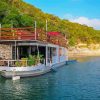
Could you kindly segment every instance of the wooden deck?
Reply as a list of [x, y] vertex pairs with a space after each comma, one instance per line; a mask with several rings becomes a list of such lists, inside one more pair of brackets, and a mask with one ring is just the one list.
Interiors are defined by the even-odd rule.
[[48, 32], [43, 31], [45, 30], [37, 29], [36, 33], [34, 30], [34, 28], [30, 27], [26, 27], [28, 28], [1, 28], [0, 31], [0, 38], [1, 42], [3, 40], [29, 40], [27, 41], [32, 40], [39, 40], [39, 41], [51, 43], [65, 47], [67, 46], [67, 41], [64, 35], [60, 34], [56, 35], [52, 35], [48, 34]]

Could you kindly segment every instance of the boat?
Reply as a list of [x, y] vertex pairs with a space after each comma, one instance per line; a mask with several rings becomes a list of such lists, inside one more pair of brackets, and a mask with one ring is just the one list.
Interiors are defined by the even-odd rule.
[[8, 70], [10, 71], [2, 71], [1, 74], [3, 77], [8, 78], [13, 78], [14, 76], [14, 80], [17, 76], [20, 76], [20, 78], [29, 77], [37, 76], [42, 75], [51, 71], [50, 69], [52, 68], [41, 68], [43, 69], [40, 68], [35, 70], [34, 69], [32, 70], [33, 69], [29, 70], [17, 71], [16, 70], [14, 75], [13, 76], [13, 71]]
[[54, 32], [45, 31], [41, 29], [36, 29], [36, 25], [35, 28], [35, 30], [33, 27], [15, 28], [0, 28], [0, 67], [1, 75], [6, 78], [12, 78], [13, 76], [13, 70], [15, 70], [16, 75], [22, 77], [36, 76], [40, 75], [45, 74], [53, 69], [61, 66], [67, 63], [65, 62], [68, 61], [67, 45], [67, 41], [66, 36], [65, 36], [59, 32]]

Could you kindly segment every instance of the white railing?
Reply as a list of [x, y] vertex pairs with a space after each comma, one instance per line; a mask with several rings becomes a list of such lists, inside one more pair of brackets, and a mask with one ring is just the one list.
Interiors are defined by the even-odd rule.
[[0, 60], [0, 66], [13, 67], [26, 66], [27, 66], [27, 61], [29, 60]]
[[[3, 67], [5, 66], [8, 67], [24, 67], [28, 66], [28, 61], [30, 60], [0, 60], [0, 67], [4, 66]], [[60, 59], [57, 58], [59, 57], [52, 57], [52, 59], [50, 58], [48, 58], [47, 63], [48, 66], [52, 66], [50, 65], [55, 64], [59, 62], [58, 60], [60, 60], [60, 62], [62, 62], [66, 60], [65, 57], [66, 56], [60, 56]], [[42, 61], [42, 64], [45, 64], [45, 58], [44, 60], [40, 60], [40, 64]]]
[[[29, 60], [0, 60], [0, 67], [5, 67], [3, 66], [10, 67], [24, 67], [28, 66], [28, 61], [31, 61]], [[45, 64], [45, 60], [43, 60], [42, 63]], [[39, 62], [41, 63], [41, 58]]]

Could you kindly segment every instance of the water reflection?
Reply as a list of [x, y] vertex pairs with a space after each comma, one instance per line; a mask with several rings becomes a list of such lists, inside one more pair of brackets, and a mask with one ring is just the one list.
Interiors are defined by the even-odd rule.
[[[18, 81], [13, 81], [9, 79], [0, 78], [0, 100], [100, 100], [100, 57], [90, 57], [86, 58], [78, 58], [80, 62], [76, 63], [61, 67], [62, 68], [57, 69], [57, 72], [53, 73], [49, 73], [45, 75], [37, 77], [26, 78], [22, 78]], [[80, 59], [82, 59], [81, 63], [80, 60]]]
[[99, 55], [98, 57], [92, 57], [90, 56], [86, 57], [82, 56], [84, 57], [72, 57], [68, 59], [71, 60], [77, 60], [79, 62], [89, 62], [87, 61], [91, 62], [89, 61], [94, 60], [96, 59], [96, 60], [100, 59]]

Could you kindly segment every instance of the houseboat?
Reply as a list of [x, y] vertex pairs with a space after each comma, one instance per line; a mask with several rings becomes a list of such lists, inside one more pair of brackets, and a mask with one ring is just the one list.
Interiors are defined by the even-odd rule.
[[41, 29], [37, 29], [32, 27], [27, 27], [23, 28], [0, 28], [0, 67], [1, 75], [7, 78], [10, 78], [17, 75], [17, 76], [24, 77], [35, 76], [44, 74], [48, 72], [53, 68], [61, 66], [65, 64], [68, 59], [67, 50], [66, 45], [67, 47], [66, 37], [62, 34], [59, 32], [48, 32]]

